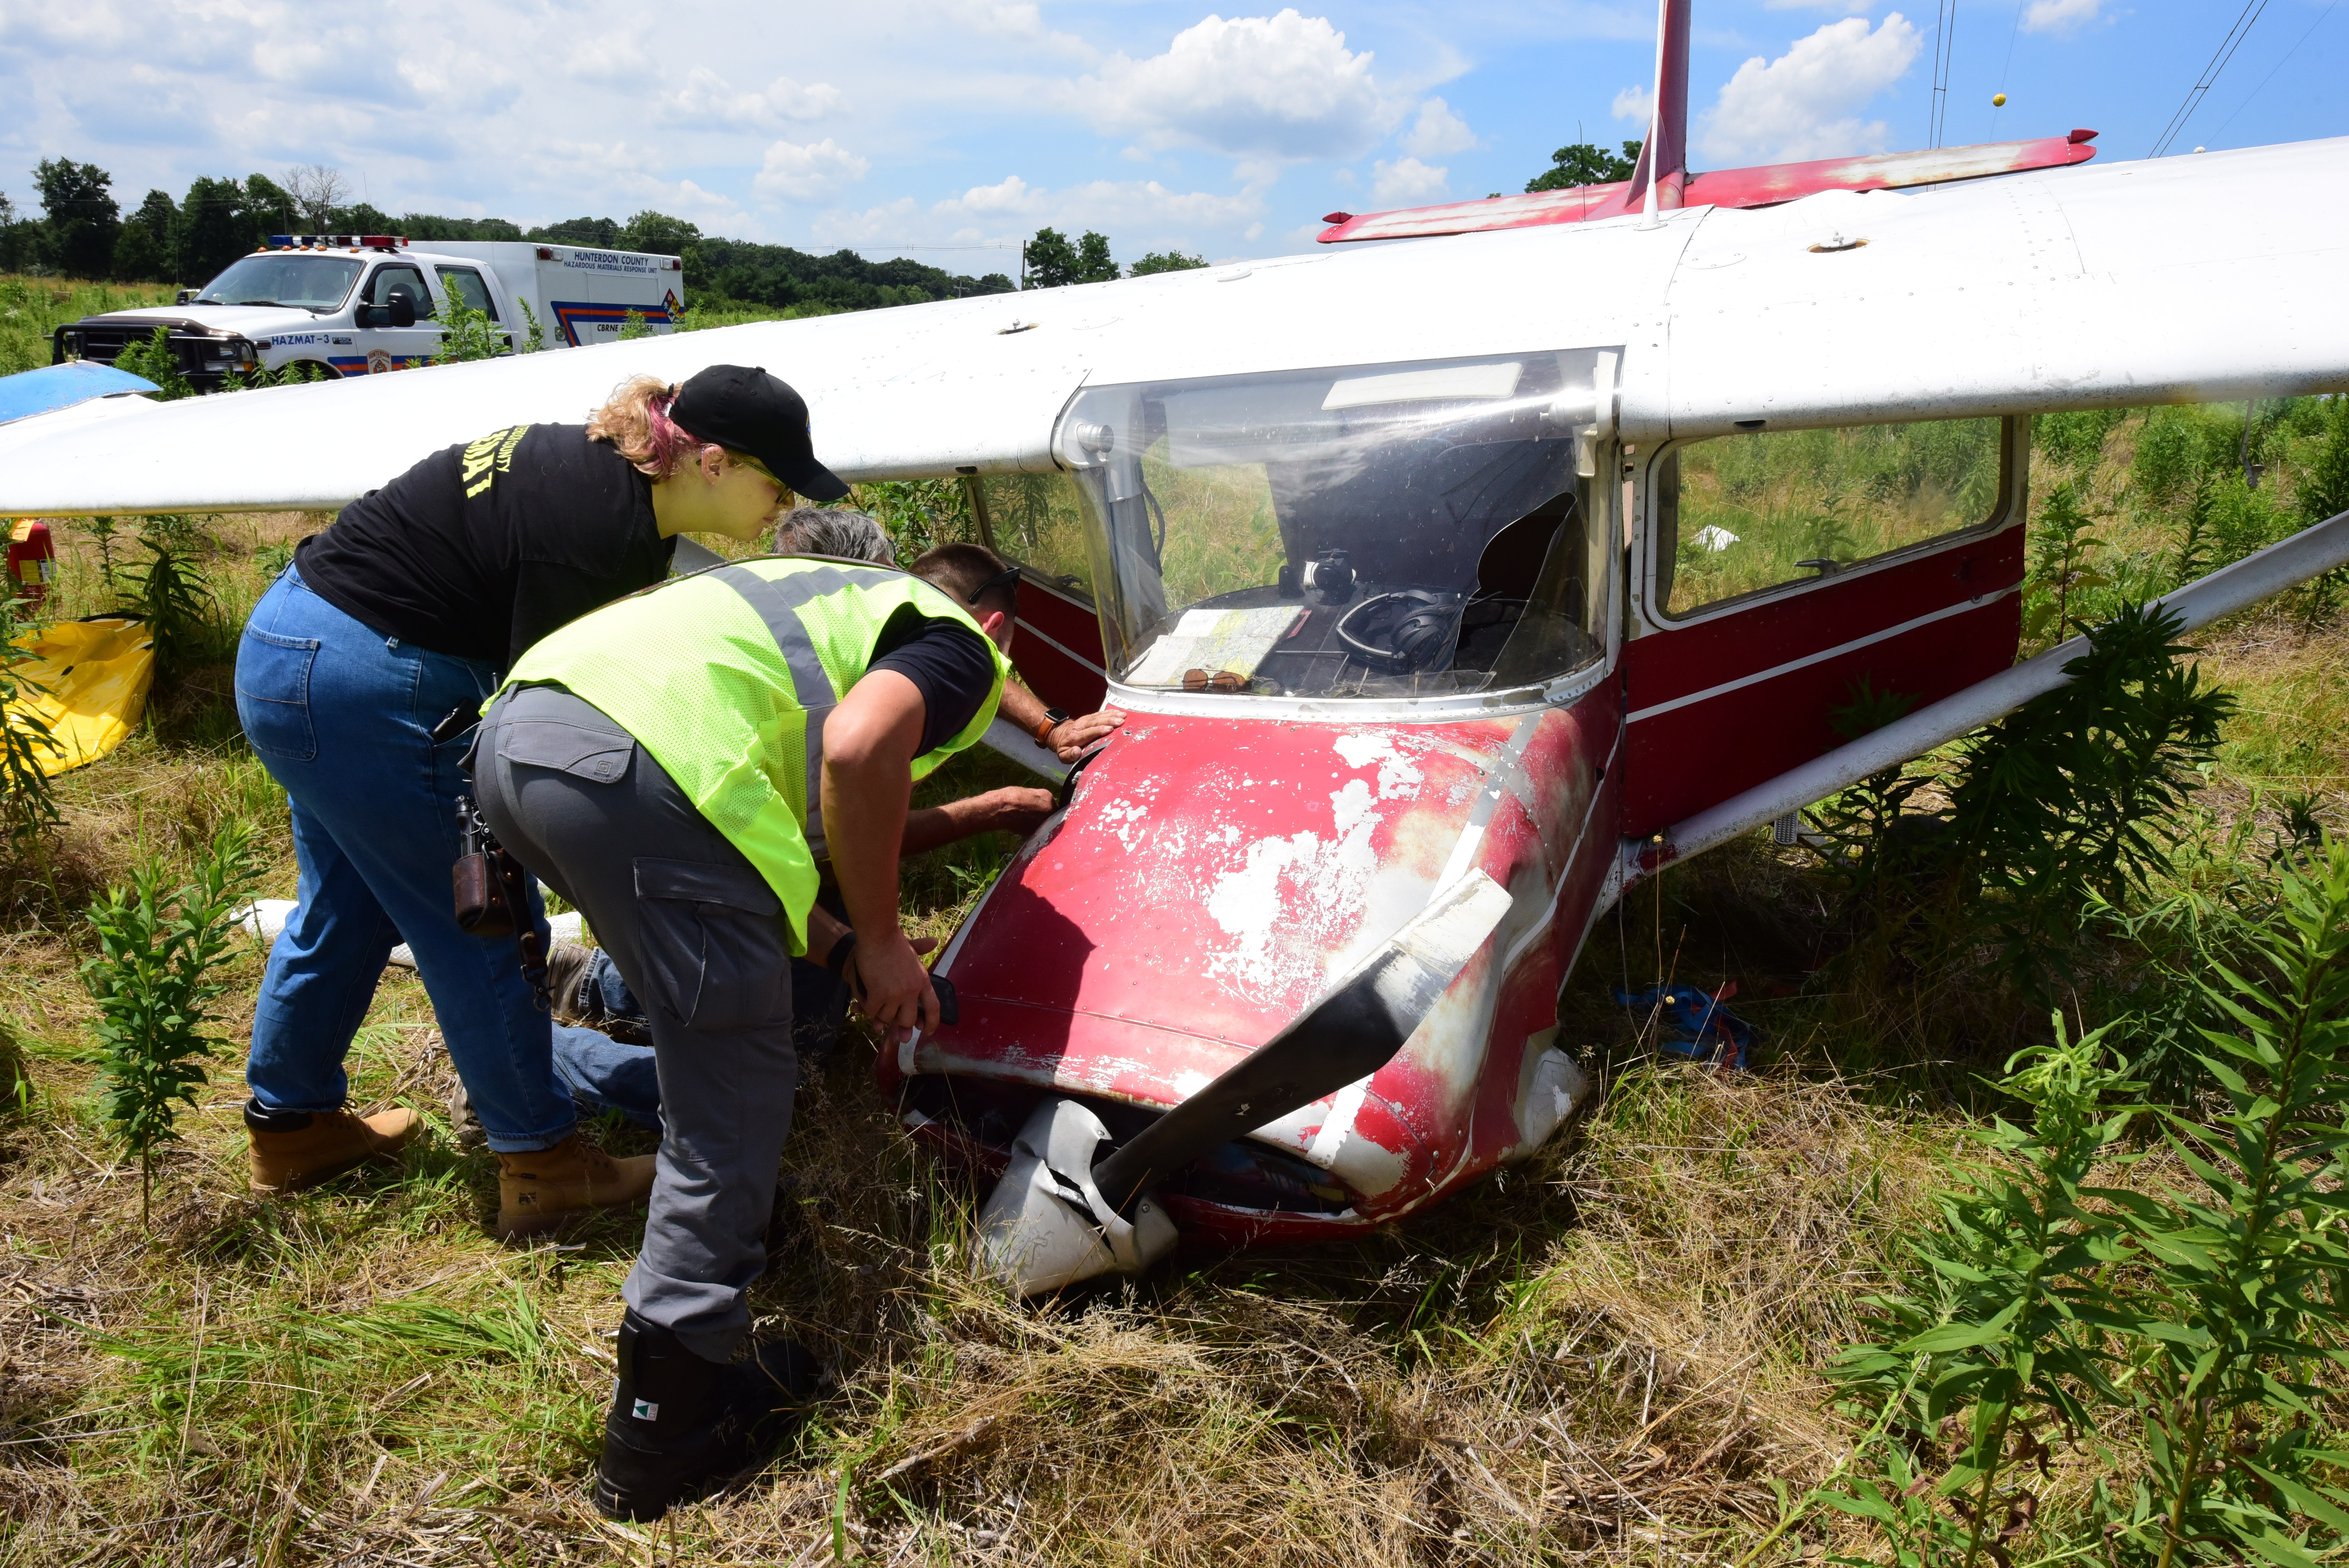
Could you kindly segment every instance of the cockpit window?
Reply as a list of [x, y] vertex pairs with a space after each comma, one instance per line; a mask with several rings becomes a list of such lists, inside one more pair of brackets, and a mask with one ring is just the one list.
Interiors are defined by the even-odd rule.
[[1543, 684], [1599, 657], [1610, 521], [1607, 488], [1591, 478], [1597, 398], [1614, 383], [1615, 351], [1571, 350], [1091, 388], [1064, 418], [1057, 447], [1082, 494], [1114, 674], [1127, 686], [1238, 694], [1372, 698], [1455, 694]]

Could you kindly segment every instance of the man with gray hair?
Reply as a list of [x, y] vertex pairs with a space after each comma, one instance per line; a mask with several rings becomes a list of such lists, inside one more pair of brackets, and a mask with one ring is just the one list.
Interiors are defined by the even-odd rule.
[[896, 565], [895, 546], [877, 521], [868, 513], [846, 509], [800, 506], [790, 510], [779, 520], [772, 544], [776, 554], [831, 556], [889, 566]]

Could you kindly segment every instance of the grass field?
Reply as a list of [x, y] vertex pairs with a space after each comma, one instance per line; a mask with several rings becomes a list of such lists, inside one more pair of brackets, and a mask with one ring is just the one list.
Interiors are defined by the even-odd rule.
[[[205, 521], [199, 554], [224, 613], [212, 654], [154, 705], [152, 724], [109, 758], [59, 781], [66, 820], [37, 860], [13, 868], [0, 934], [0, 1012], [34, 1087], [28, 1109], [0, 1123], [0, 1563], [1733, 1563], [1764, 1542], [1781, 1501], [1830, 1471], [1855, 1435], [1820, 1376], [1837, 1349], [1866, 1336], [1866, 1298], [1917, 1274], [1906, 1242], [1929, 1222], [1961, 1132], [1993, 1107], [1976, 1076], [2046, 1020], [1985, 1003], [1966, 1016], [1972, 1054], [1938, 1062], [1902, 1055], [1901, 996], [1836, 995], [1824, 978], [1831, 894], [1806, 854], [1747, 839], [1638, 892], [1596, 934], [1563, 998], [1563, 1020], [1608, 1092], [1578, 1129], [1437, 1212], [1362, 1242], [1316, 1250], [1200, 1256], [1050, 1310], [1019, 1309], [974, 1284], [962, 1259], [976, 1190], [914, 1149], [874, 1087], [870, 1045], [854, 1041], [801, 1094], [756, 1309], [761, 1328], [815, 1345], [838, 1379], [787, 1452], [739, 1491], [644, 1530], [600, 1522], [584, 1501], [613, 1363], [608, 1342], [641, 1212], [602, 1216], [526, 1249], [494, 1242], [495, 1165], [445, 1136], [450, 1068], [414, 975], [388, 970], [351, 1060], [357, 1102], [413, 1104], [433, 1125], [397, 1170], [367, 1171], [290, 1200], [246, 1191], [239, 1067], [263, 954], [240, 951], [212, 1074], [140, 1226], [138, 1174], [109, 1145], [91, 1093], [81, 908], [151, 847], [180, 853], [227, 815], [251, 819], [274, 848], [260, 893], [291, 894], [283, 800], [234, 732], [228, 665], [234, 629], [291, 542], [326, 520], [287, 515]], [[2202, 664], [2240, 698], [2189, 848], [2273, 832], [2282, 795], [2306, 792], [2336, 827], [2349, 768], [2348, 625], [2299, 600], [2212, 630]], [[2177, 496], [2154, 497], [2139, 451], [2171, 422], [2224, 420], [2223, 409], [2119, 422], [2035, 476], [2034, 493], [2069, 477], [2107, 517], [2101, 583], [2075, 583], [2088, 615], [2162, 571], [2189, 522]], [[1704, 985], [1738, 979], [1741, 1012], [1767, 1032], [1759, 1070], [1730, 1078], [1657, 1058], [1611, 990], [1657, 975]], [[913, 867], [908, 896], [923, 929], [944, 935], [1001, 863], [1009, 845], [980, 841]], [[2091, 1447], [2058, 1453], [2047, 1484], [2049, 1532], [2016, 1562], [2050, 1557], [2099, 1463]], [[66, 526], [58, 614], [106, 607], [93, 541]], [[1769, 1544], [1764, 1562], [1875, 1549], [1832, 1513]], [[941, 770], [924, 799], [1014, 780], [985, 755]], [[2114, 944], [2091, 1004], [2127, 989], [2132, 954]], [[2304, 431], [2278, 438], [2278, 465], [2308, 461]], [[636, 1152], [643, 1135], [605, 1128], [607, 1144]], [[2158, 1159], [2119, 1179], [2158, 1183]]]

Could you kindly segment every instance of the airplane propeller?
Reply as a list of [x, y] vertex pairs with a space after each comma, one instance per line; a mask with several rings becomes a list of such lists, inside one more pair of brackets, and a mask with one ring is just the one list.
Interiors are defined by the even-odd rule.
[[1175, 1229], [1148, 1194], [1166, 1176], [1227, 1142], [1376, 1071], [1396, 1055], [1508, 911], [1511, 895], [1480, 870], [1439, 890], [1426, 907], [1285, 1028], [1102, 1160], [1095, 1157], [1110, 1135], [1097, 1117], [1079, 1101], [1057, 1097], [1041, 1103], [1020, 1130], [1007, 1172], [983, 1205], [976, 1250], [981, 1273], [1005, 1280], [1022, 1296], [1049, 1292], [1105, 1272], [1139, 1273], [1173, 1246]]

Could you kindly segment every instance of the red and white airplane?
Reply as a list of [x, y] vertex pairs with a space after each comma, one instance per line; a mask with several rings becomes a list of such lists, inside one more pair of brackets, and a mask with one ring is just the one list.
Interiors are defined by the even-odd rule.
[[[2033, 413], [2349, 391], [2349, 139], [2131, 163], [2091, 162], [2087, 131], [2039, 142], [1699, 174], [1684, 167], [1688, 0], [1663, 0], [1655, 124], [1625, 184], [1334, 220], [1324, 251], [1141, 279], [719, 331], [163, 406], [116, 398], [0, 427], [0, 514], [336, 507], [436, 449], [519, 420], [574, 420], [625, 376], [761, 363], [807, 394], [823, 457], [851, 480], [963, 476], [991, 543], [1029, 568], [1014, 659], [1038, 693], [1071, 711], [1112, 702], [1133, 717], [1077, 773], [1068, 805], [1025, 845], [941, 954], [961, 1014], [878, 1064], [910, 1127], [946, 1152], [1008, 1173], [983, 1213], [981, 1260], [1025, 1291], [1148, 1264], [1181, 1233], [1223, 1243], [1331, 1236], [1409, 1214], [1543, 1143], [1586, 1093], [1555, 1000], [1595, 920], [1656, 867], [1771, 822], [2061, 684], [2073, 645], [2015, 665]], [[2349, 560], [2349, 515], [2323, 523], [2169, 596], [2190, 628]], [[1832, 720], [1861, 684], [1909, 699], [1907, 717], [1847, 744]]]

